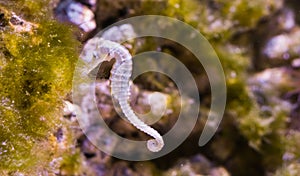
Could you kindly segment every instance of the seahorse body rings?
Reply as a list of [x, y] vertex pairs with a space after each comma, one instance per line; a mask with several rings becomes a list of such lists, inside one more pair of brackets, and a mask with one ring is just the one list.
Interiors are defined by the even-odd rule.
[[[107, 60], [108, 61], [115, 57], [116, 61], [111, 71], [110, 81], [111, 83], [111, 94], [118, 102], [122, 111], [131, 124], [135, 126], [136, 128], [153, 137], [154, 139], [147, 140], [147, 148], [153, 152], [157, 152], [161, 150], [164, 145], [163, 137], [154, 129], [139, 119], [132, 109], [128, 101], [130, 94], [130, 87], [129, 83], [132, 72], [132, 57], [128, 50], [123, 46], [118, 43], [100, 38], [98, 38], [96, 43], [98, 51], [95, 51], [94, 56], [99, 57], [103, 61]], [[107, 55], [104, 59], [100, 57], [104, 55]]]

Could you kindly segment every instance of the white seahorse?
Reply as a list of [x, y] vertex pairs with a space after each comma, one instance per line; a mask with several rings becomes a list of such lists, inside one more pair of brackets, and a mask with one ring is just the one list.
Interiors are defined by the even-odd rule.
[[[98, 64], [104, 61], [108, 61], [115, 57], [116, 61], [111, 71], [110, 81], [111, 83], [111, 94], [118, 102], [122, 111], [131, 124], [140, 130], [153, 137], [154, 139], [147, 140], [147, 148], [153, 152], [157, 152], [161, 150], [164, 145], [163, 137], [154, 129], [139, 119], [132, 109], [128, 101], [130, 94], [130, 85], [129, 83], [132, 72], [132, 57], [128, 50], [123, 46], [118, 43], [112, 41], [106, 40], [102, 38], [97, 37], [92, 39], [88, 42], [97, 50], [92, 53], [87, 53], [83, 59], [88, 62], [92, 61], [91, 57], [96, 59], [100, 59], [100, 61], [93, 62]], [[103, 58], [104, 54], [107, 57]], [[94, 68], [97, 66], [96, 64]]]

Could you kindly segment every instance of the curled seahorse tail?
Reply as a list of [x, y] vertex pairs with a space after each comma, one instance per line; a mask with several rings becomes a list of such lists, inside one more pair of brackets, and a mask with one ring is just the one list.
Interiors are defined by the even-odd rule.
[[161, 150], [164, 145], [164, 142], [162, 138], [161, 139], [159, 138], [157, 139], [151, 139], [147, 141], [147, 147], [150, 151], [155, 152], [157, 152]]
[[127, 99], [119, 99], [119, 103], [121, 108], [123, 112], [130, 122], [132, 124], [138, 129], [141, 131], [142, 131], [150, 136], [151, 136], [155, 139], [151, 139], [147, 141], [147, 147], [150, 151], [155, 152], [157, 152], [161, 150], [164, 145], [164, 142], [162, 136], [154, 129], [146, 124], [137, 117], [131, 108], [128, 102], [127, 103]]
[[118, 101], [122, 111], [130, 122], [133, 125], [140, 130], [155, 138], [147, 141], [147, 146], [149, 150], [153, 152], [157, 152], [161, 150], [164, 145], [164, 142], [162, 137], [156, 130], [149, 126], [139, 119], [133, 111], [128, 102], [130, 91], [129, 81], [132, 73], [132, 57], [127, 49], [123, 46], [117, 43], [111, 41], [107, 41], [102, 43], [100, 47], [100, 52], [103, 54], [107, 54], [108, 56], [117, 59], [111, 71], [111, 75], [110, 79], [111, 83], [111, 93]]

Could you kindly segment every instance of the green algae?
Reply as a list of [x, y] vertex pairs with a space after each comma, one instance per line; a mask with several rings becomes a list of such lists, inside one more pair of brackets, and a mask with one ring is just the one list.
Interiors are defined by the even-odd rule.
[[76, 151], [75, 153], [67, 155], [64, 156], [61, 163], [60, 169], [63, 175], [80, 175], [84, 173], [81, 173], [81, 169], [82, 163], [80, 151]]
[[5, 7], [7, 10], [12, 11], [17, 14], [31, 22], [40, 22], [44, 20], [48, 20], [51, 19], [52, 13], [50, 9], [49, 11], [49, 4], [52, 2], [49, 0], [39, 0], [35, 1], [31, 0], [10, 0], [8, 1], [4, 0], [0, 0], [0, 5]]
[[70, 91], [71, 85], [72, 75], [77, 57], [79, 43], [74, 38], [70, 27], [60, 24], [44, 14], [45, 7], [47, 7], [48, 1], [32, 1], [26, 0], [22, 1], [10, 1], [5, 7], [1, 1], [1, 11], [8, 22], [11, 15], [11, 10], [12, 6], [18, 7], [22, 6], [21, 9], [16, 8], [15, 15], [24, 16], [29, 13], [28, 19], [38, 19], [39, 23], [33, 25], [32, 30], [27, 32], [17, 32], [12, 25], [8, 25], [1, 29], [0, 44], [1, 57], [0, 74], [0, 119], [1, 123], [0, 134], [0, 169], [11, 171], [18, 170], [24, 170], [37, 165], [41, 166], [46, 163], [51, 159], [47, 152], [51, 149], [51, 144], [48, 140], [49, 135], [61, 124], [62, 110], [62, 101], [66, 94]]
[[[226, 111], [234, 116], [234, 120], [233, 124], [239, 129], [239, 133], [247, 140], [249, 146], [257, 151], [257, 156], [263, 156], [261, 159], [262, 164], [266, 170], [273, 170], [282, 164], [282, 157], [286, 149], [286, 141], [284, 133], [287, 127], [288, 114], [290, 110], [289, 104], [278, 98], [282, 93], [291, 88], [290, 81], [289, 79], [282, 78], [283, 82], [277, 84], [267, 83], [270, 89], [261, 87], [259, 92], [264, 95], [266, 103], [262, 105], [257, 102], [258, 97], [254, 93], [252, 89], [253, 86], [260, 86], [261, 82], [249, 82], [250, 78], [253, 77], [246, 69], [250, 67], [248, 54], [240, 50], [234, 51], [230, 49], [232, 46], [228, 47], [215, 47], [225, 71], [228, 94], [227, 105]], [[265, 109], [272, 109], [271, 112], [264, 110]], [[233, 137], [236, 134], [229, 134]], [[261, 76], [257, 76], [258, 80]]]

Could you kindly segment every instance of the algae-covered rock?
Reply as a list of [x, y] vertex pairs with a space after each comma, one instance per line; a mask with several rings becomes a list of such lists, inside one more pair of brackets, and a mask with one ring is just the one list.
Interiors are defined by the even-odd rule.
[[24, 0], [20, 1], [0, 1], [0, 10], [2, 18], [2, 23], [0, 41], [0, 53], [1, 58], [0, 67], [0, 96], [1, 100], [0, 109], [1, 132], [0, 143], [0, 170], [13, 171], [23, 171], [35, 173], [39, 170], [46, 169], [55, 152], [52, 147], [53, 143], [51, 139], [51, 135], [57, 128], [63, 124], [61, 120], [62, 115], [63, 99], [70, 90], [73, 70], [77, 55], [78, 42], [74, 39], [70, 28], [53, 20], [51, 16], [51, 9], [48, 9], [48, 1], [35, 1]]

